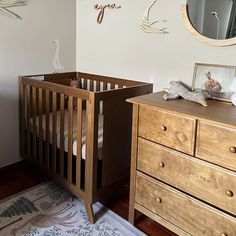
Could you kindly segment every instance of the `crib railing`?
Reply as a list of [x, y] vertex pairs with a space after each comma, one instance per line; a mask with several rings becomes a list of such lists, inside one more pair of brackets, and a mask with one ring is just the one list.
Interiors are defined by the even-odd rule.
[[[89, 186], [95, 185], [96, 181], [96, 172], [93, 176], [94, 166], [97, 160], [93, 161], [95, 147], [93, 147], [96, 137], [96, 132], [98, 120], [98, 113], [95, 113], [96, 106], [94, 103], [94, 96], [87, 91], [73, 88], [45, 81], [38, 81], [30, 78], [22, 77], [20, 80], [20, 130], [21, 139], [20, 147], [21, 155], [37, 163], [39, 162], [42, 166], [46, 167], [50, 175], [55, 176], [64, 186], [83, 196], [91, 191]], [[83, 118], [82, 105], [84, 102], [86, 105], [86, 127], [86, 143], [85, 180], [84, 186], [81, 186], [81, 157], [82, 137], [82, 123]], [[73, 135], [76, 131], [77, 149], [75, 171], [73, 172], [72, 158], [73, 156]], [[65, 135], [65, 124], [68, 128], [68, 143], [66, 145], [64, 139]], [[60, 134], [59, 147], [58, 146], [58, 130]], [[67, 147], [67, 156], [65, 156], [65, 144]], [[74, 126], [75, 121], [77, 125], [75, 130], [73, 130]], [[67, 124], [64, 122], [67, 115]], [[75, 103], [77, 108], [74, 109]], [[73, 178], [73, 173], [76, 174]], [[60, 117], [58, 120], [58, 113]], [[76, 111], [76, 117], [74, 114]]]
[[[90, 222], [93, 222], [92, 204], [103, 194], [102, 191], [106, 192], [107, 188], [129, 172], [132, 110], [130, 104], [126, 103], [126, 99], [132, 97], [146, 94], [152, 92], [152, 84], [78, 72], [70, 73], [50, 74], [35, 76], [25, 76], [20, 78], [20, 139], [20, 150], [21, 156], [31, 161], [44, 172], [49, 175], [62, 185], [84, 200], [87, 212]], [[103, 120], [102, 135], [102, 148], [98, 150], [99, 121], [100, 113]], [[82, 146], [84, 134], [82, 134], [84, 127], [86, 131], [85, 135], [86, 143], [85, 160], [82, 160]], [[69, 85], [71, 80], [78, 80], [80, 85], [79, 89], [70, 87]], [[76, 135], [77, 147], [75, 155], [73, 147], [74, 135]], [[98, 162], [98, 152], [102, 151], [102, 161]], [[98, 165], [100, 165], [101, 174], [100, 179], [98, 177]], [[101, 185], [97, 184], [101, 180]], [[64, 141], [67, 136], [67, 142]]]
[[106, 76], [102, 76], [98, 75], [90, 74], [85, 73], [77, 72], [77, 81], [78, 79], [81, 83], [81, 88], [87, 90], [95, 92], [101, 92], [109, 90], [117, 89], [135, 86], [140, 85], [138, 84], [143, 85], [144, 83], [122, 79], [115, 78]]

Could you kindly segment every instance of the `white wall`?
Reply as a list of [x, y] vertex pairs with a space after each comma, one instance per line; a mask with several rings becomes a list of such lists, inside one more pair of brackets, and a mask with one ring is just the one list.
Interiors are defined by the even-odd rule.
[[76, 0], [30, 0], [28, 6], [24, 7], [15, 8], [15, 11], [23, 17], [23, 20], [16, 20], [0, 15], [0, 23], [1, 27], [0, 32], [0, 167], [13, 163], [19, 160], [18, 147], [19, 140], [18, 135], [18, 75], [53, 72], [52, 59], [54, 52], [54, 46], [51, 42], [55, 39], [59, 39], [61, 44], [61, 61], [65, 68], [65, 71], [74, 71], [76, 58], [75, 52], [76, 38], [75, 27], [76, 29]]
[[110, 1], [84, 0], [77, 0], [77, 70], [93, 73], [122, 77], [137, 80], [153, 82], [155, 84], [154, 89], [159, 90], [167, 86], [170, 81], [178, 79], [184, 81], [190, 85], [192, 81], [194, 63], [199, 62], [206, 63], [235, 65], [236, 46], [226, 47], [216, 47], [205, 44], [196, 40], [184, 27], [180, 9], [185, 1], [159, 0], [151, 12], [151, 16], [155, 19], [167, 19], [169, 34], [163, 35], [145, 33], [140, 30], [137, 25], [139, 19], [143, 14], [147, 6], [153, 0], [116, 0], [111, 2], [121, 3], [122, 8], [118, 10], [107, 10], [105, 14], [103, 23], [99, 25], [95, 22], [98, 12], [92, 7], [99, 2], [108, 2]]

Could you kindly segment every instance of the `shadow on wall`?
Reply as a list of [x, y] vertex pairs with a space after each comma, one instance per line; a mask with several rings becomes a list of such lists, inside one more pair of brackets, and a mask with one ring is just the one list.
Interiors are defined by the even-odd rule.
[[0, 91], [0, 168], [9, 164], [16, 162], [16, 160], [20, 160], [19, 153], [19, 145], [18, 122], [18, 90], [15, 89], [10, 91], [11, 90]]

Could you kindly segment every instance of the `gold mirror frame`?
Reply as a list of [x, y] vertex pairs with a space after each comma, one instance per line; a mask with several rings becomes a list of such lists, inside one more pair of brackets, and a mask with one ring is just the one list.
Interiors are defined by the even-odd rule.
[[228, 46], [235, 45], [236, 43], [236, 37], [229, 39], [222, 40], [212, 39], [204, 36], [197, 31], [193, 26], [189, 19], [188, 14], [188, 8], [187, 4], [183, 4], [181, 7], [181, 11], [184, 23], [184, 24], [187, 29], [194, 37], [200, 41], [201, 41], [208, 44], [215, 46]]

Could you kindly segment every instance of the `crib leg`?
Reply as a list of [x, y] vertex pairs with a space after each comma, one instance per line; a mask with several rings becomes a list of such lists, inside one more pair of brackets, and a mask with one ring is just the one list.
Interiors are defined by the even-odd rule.
[[95, 222], [94, 216], [94, 212], [92, 206], [92, 204], [88, 202], [84, 202], [85, 207], [87, 214], [88, 219], [91, 224], [94, 224]]

